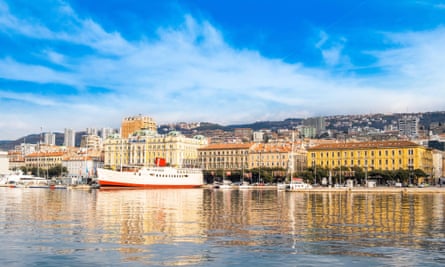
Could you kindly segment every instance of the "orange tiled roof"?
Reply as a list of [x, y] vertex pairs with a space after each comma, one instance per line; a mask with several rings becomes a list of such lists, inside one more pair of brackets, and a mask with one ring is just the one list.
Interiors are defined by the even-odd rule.
[[338, 143], [321, 144], [307, 149], [310, 150], [319, 150], [340, 149], [362, 149], [385, 148], [390, 148], [413, 147], [417, 147], [421, 145], [408, 141], [401, 141], [383, 141], [361, 142]]
[[53, 157], [62, 156], [66, 153], [64, 152], [34, 152], [32, 153], [27, 155], [26, 157]]
[[233, 143], [226, 144], [223, 143], [219, 144], [210, 144], [197, 150], [216, 150], [233, 149], [248, 149], [254, 144], [250, 143], [243, 143], [231, 144]]
[[279, 153], [286, 153], [291, 151], [292, 146], [289, 142], [288, 144], [259, 144], [252, 149], [253, 152], [270, 153], [274, 153], [272, 152]]

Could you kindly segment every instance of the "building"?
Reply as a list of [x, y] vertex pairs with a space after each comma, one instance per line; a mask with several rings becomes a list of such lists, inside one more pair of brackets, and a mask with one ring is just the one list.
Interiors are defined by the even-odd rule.
[[306, 150], [302, 148], [295, 149], [292, 153], [293, 146], [291, 142], [285, 143], [254, 143], [232, 144], [211, 144], [205, 147], [199, 149], [199, 156], [203, 169], [218, 174], [218, 171], [223, 170], [223, 173], [239, 172], [243, 172], [246, 178], [252, 178], [252, 171], [257, 169], [257, 172], [268, 169], [273, 172], [272, 176], [278, 177], [280, 176], [284, 178], [292, 168], [295, 172], [302, 171], [306, 164]]
[[199, 161], [203, 169], [211, 171], [219, 170], [246, 170], [249, 168], [248, 159], [249, 150], [254, 145], [251, 143], [241, 143], [235, 144], [212, 144], [198, 149]]
[[419, 119], [418, 117], [410, 116], [404, 116], [398, 120], [399, 135], [404, 136], [411, 138], [415, 138], [419, 136]]
[[235, 137], [240, 139], [244, 142], [248, 142], [252, 141], [253, 134], [253, 130], [250, 128], [236, 128], [234, 131], [234, 135]]
[[24, 156], [21, 151], [15, 150], [9, 150], [8, 153], [9, 169], [14, 170], [27, 167], [26, 166], [25, 164], [25, 160]]
[[249, 161], [248, 159], [250, 169], [259, 168], [282, 169], [288, 172], [299, 172], [303, 170], [306, 166], [306, 150], [302, 148], [296, 148], [295, 149], [296, 145], [290, 142], [285, 143], [271, 144], [258, 144], [252, 147], [249, 151]]
[[128, 138], [135, 132], [139, 130], [146, 130], [155, 131], [157, 130], [157, 126], [155, 122], [152, 118], [147, 116], [137, 115], [138, 116], [127, 117], [122, 120], [121, 129], [121, 137], [124, 138]]
[[344, 176], [348, 176], [354, 167], [359, 167], [368, 172], [376, 170], [387, 170], [391, 171], [400, 170], [412, 170], [419, 169], [430, 175], [433, 169], [432, 150], [425, 147], [409, 141], [377, 141], [375, 142], [356, 142], [323, 144], [308, 148], [307, 167], [319, 167], [331, 170], [340, 170], [340, 175]]
[[64, 146], [69, 147], [75, 147], [75, 136], [76, 134], [74, 130], [66, 128], [64, 131]]
[[31, 168], [35, 168], [48, 170], [49, 169], [57, 166], [62, 165], [62, 161], [64, 156], [66, 153], [62, 151], [57, 151], [59, 152], [36, 152], [29, 154], [25, 156], [25, 167], [30, 169]]
[[[304, 120], [303, 123], [304, 126], [308, 128], [314, 128], [315, 130], [315, 136], [321, 135], [320, 134], [320, 133], [326, 130], [326, 125], [325, 118], [323, 117], [312, 117], [314, 118], [309, 118]], [[312, 137], [310, 136], [304, 136], [307, 137]]]
[[436, 184], [439, 182], [439, 178], [444, 177], [445, 177], [443, 173], [444, 167], [443, 169], [444, 156], [445, 152], [443, 151], [437, 150], [433, 150], [433, 168], [432, 175], [433, 183]]
[[81, 139], [81, 142], [80, 147], [85, 148], [96, 150], [100, 150], [102, 147], [102, 140], [99, 136], [95, 135], [83, 135]]
[[428, 147], [442, 151], [445, 151], [445, 143], [444, 141], [434, 140], [429, 140], [428, 143]]
[[174, 131], [164, 135], [148, 130], [140, 130], [135, 132], [128, 138], [121, 138], [115, 135], [108, 138], [104, 143], [104, 166], [114, 169], [129, 166], [154, 166], [157, 157], [166, 159], [166, 165], [187, 167], [190, 166], [199, 166], [198, 155], [198, 148], [208, 145], [207, 139], [200, 135], [190, 138], [185, 136], [178, 132]]
[[9, 164], [8, 153], [3, 151], [0, 151], [0, 175], [8, 173], [9, 168]]
[[100, 135], [103, 141], [104, 140], [108, 138], [108, 136], [109, 136], [117, 132], [112, 128], [102, 128], [101, 131], [101, 135]]
[[97, 137], [98, 133], [98, 129], [94, 128], [86, 128], [86, 134], [89, 135], [96, 135]]
[[256, 142], [264, 142], [264, 132], [262, 131], [256, 131], [254, 132], [253, 133], [253, 141]]
[[54, 133], [48, 132], [46, 133], [44, 133], [44, 144], [49, 145], [56, 145], [56, 135]]
[[102, 167], [103, 163], [95, 158], [85, 154], [81, 155], [70, 156], [63, 159], [62, 166], [67, 168], [67, 172], [66, 176], [70, 179], [69, 183], [74, 184], [89, 183], [89, 180], [97, 176], [97, 168]]
[[317, 135], [317, 129], [315, 127], [311, 126], [298, 126], [297, 129], [299, 132], [301, 137], [304, 138], [315, 138]]

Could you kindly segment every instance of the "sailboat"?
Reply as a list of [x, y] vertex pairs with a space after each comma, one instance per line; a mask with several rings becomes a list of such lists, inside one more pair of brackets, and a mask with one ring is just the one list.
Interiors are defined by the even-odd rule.
[[294, 134], [292, 134], [292, 146], [291, 150], [290, 163], [289, 162], [290, 168], [290, 174], [291, 180], [290, 178], [290, 183], [285, 185], [285, 190], [288, 191], [302, 191], [307, 190], [312, 188], [313, 187], [309, 184], [305, 183], [302, 178], [299, 178], [293, 177], [294, 171]]

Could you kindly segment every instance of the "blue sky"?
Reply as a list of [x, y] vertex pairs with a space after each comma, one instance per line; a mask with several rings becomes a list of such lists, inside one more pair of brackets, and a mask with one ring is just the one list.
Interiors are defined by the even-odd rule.
[[88, 127], [118, 127], [123, 117], [141, 114], [153, 117], [158, 123], [208, 121], [225, 125], [258, 121], [330, 115], [403, 112], [417, 112], [445, 110], [445, 77], [443, 70], [445, 63], [445, 1], [322, 0], [304, 1], [227, 0], [223, 1], [193, 0], [160, 1], [118, 0], [99, 1], [81, 0], [0, 0], [0, 140], [16, 139], [28, 134], [43, 131], [61, 132], [65, 128], [83, 130]]

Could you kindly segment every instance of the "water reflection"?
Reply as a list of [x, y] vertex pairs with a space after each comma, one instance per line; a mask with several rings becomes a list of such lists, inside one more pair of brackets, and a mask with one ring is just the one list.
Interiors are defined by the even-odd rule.
[[445, 194], [381, 194], [286, 192], [271, 190], [212, 190], [208, 189], [166, 190], [112, 190], [86, 191], [22, 189], [0, 188], [0, 224], [3, 234], [0, 241], [9, 245], [0, 252], [0, 263], [12, 265], [25, 265], [42, 261], [48, 266], [67, 265], [79, 266], [104, 265], [125, 265], [129, 263], [136, 266], [153, 265], [212, 265], [217, 266], [255, 264], [260, 265], [277, 264], [294, 266], [296, 262], [305, 265], [366, 265], [370, 266], [391, 265], [408, 265], [437, 266], [445, 264], [445, 231], [444, 212]]

